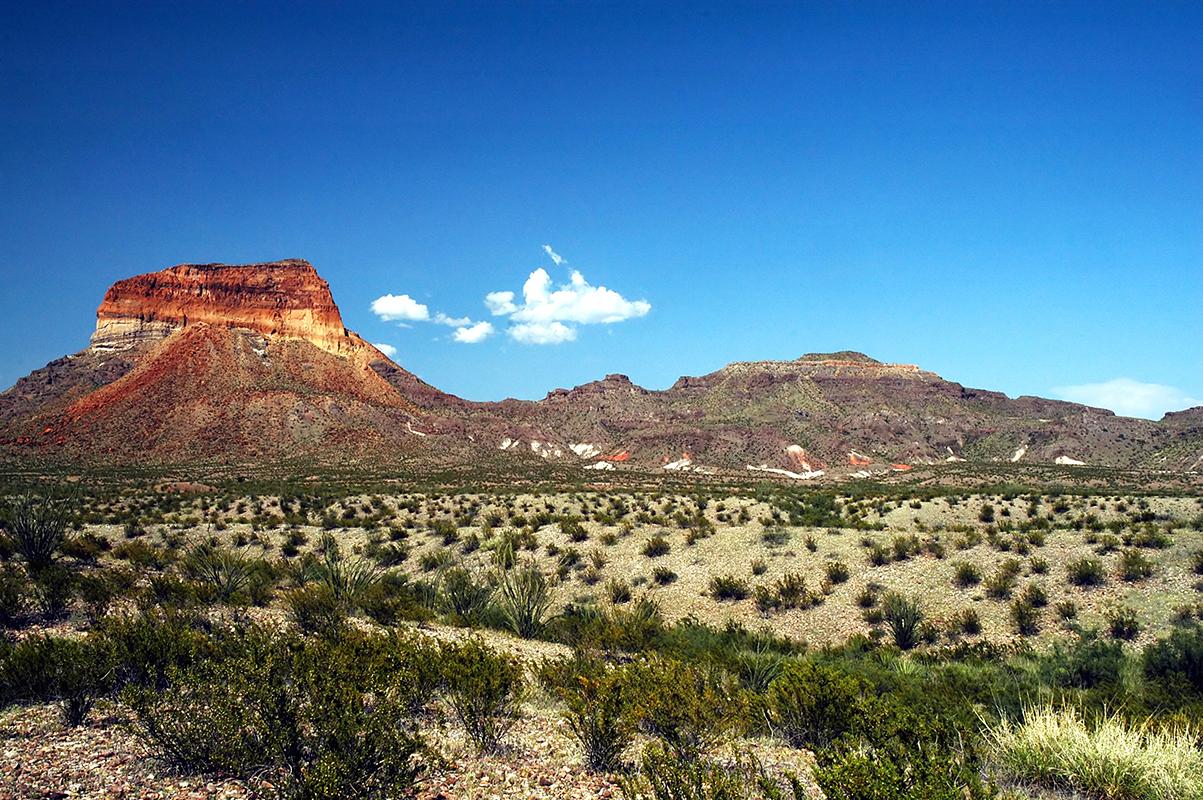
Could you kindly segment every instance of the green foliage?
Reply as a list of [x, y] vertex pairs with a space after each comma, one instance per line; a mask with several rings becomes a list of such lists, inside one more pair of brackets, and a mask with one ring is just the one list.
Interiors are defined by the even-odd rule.
[[795, 775], [787, 774], [778, 778], [771, 777], [754, 758], [741, 756], [735, 765], [680, 760], [673, 751], [653, 745], [644, 752], [637, 774], [626, 779], [622, 784], [624, 800], [804, 800], [808, 795], [802, 783]]
[[553, 665], [545, 665], [545, 671], [557, 674], [552, 689], [565, 706], [563, 714], [573, 737], [582, 748], [588, 768], [597, 772], [614, 772], [620, 770], [623, 753], [632, 741], [636, 728], [631, 710], [630, 683], [626, 668], [595, 659], [579, 658]]
[[1196, 696], [1203, 696], [1203, 626], [1196, 624], [1188, 628], [1175, 629], [1168, 637], [1157, 642], [1145, 650], [1143, 661], [1143, 670], [1146, 678], [1161, 683], [1170, 697], [1192, 694]]
[[867, 682], [832, 667], [801, 660], [788, 663], [780, 675], [770, 684], [763, 700], [765, 716], [771, 729], [795, 748], [815, 749], [829, 746], [838, 738], [853, 731], [863, 711], [862, 699], [872, 694], [872, 688]]
[[660, 740], [679, 758], [685, 760], [695, 760], [727, 733], [742, 725], [745, 715], [745, 703], [742, 694], [729, 675], [715, 668], [685, 663], [676, 659], [651, 656], [630, 665], [633, 694], [633, 715], [643, 732]]
[[712, 597], [719, 601], [736, 601], [745, 599], [750, 592], [747, 582], [734, 575], [713, 576], [710, 582], [710, 592]]
[[671, 548], [670, 544], [663, 535], [657, 534], [646, 541], [642, 551], [645, 556], [649, 558], [656, 558], [666, 555], [670, 552]]
[[507, 628], [522, 638], [534, 638], [545, 628], [547, 610], [550, 604], [550, 593], [546, 578], [534, 561], [500, 573], [497, 583], [498, 607]]
[[92, 635], [81, 638], [56, 637], [41, 635], [28, 638], [3, 652], [0, 658], [0, 699], [9, 702], [58, 702], [66, 725], [77, 726], [81, 724], [98, 698], [111, 691], [115, 684], [115, 658], [113, 648], [103, 637]]
[[1101, 562], [1096, 559], [1084, 557], [1070, 562], [1066, 565], [1068, 580], [1076, 586], [1097, 586], [1105, 583], [1105, 570]]
[[170, 684], [163, 690], [132, 687], [123, 694], [136, 716], [138, 733], [162, 757], [182, 772], [219, 771], [266, 782], [279, 797], [330, 800], [344, 797], [391, 798], [413, 787], [420, 769], [414, 757], [423, 746], [412, 717], [413, 693], [421, 688], [409, 681], [410, 672], [364, 668], [373, 655], [370, 639], [304, 639], [256, 629], [233, 633], [221, 648], [223, 657], [170, 673]]
[[6, 504], [0, 521], [14, 550], [23, 558], [31, 572], [43, 570], [53, 562], [64, 542], [68, 525], [75, 511], [75, 504], [70, 501], [26, 494], [10, 498]]
[[903, 650], [911, 649], [922, 641], [922, 627], [925, 619], [922, 608], [917, 600], [892, 591], [884, 597], [882, 603], [883, 619], [896, 645]]
[[476, 621], [488, 605], [493, 593], [493, 585], [486, 579], [479, 579], [463, 567], [455, 567], [443, 573], [441, 583], [441, 604], [446, 611], [455, 615], [460, 621], [470, 623]]
[[475, 639], [462, 644], [445, 647], [440, 655], [448, 692], [448, 700], [467, 735], [482, 753], [493, 753], [499, 750], [505, 735], [517, 719], [518, 707], [523, 691], [523, 670], [519, 664], [487, 648]]

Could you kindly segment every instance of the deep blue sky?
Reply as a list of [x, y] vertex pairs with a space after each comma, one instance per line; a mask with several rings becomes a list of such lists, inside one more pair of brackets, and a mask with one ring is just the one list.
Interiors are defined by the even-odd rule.
[[[1203, 3], [807, 4], [749, 6], [569, 3], [380, 5], [6, 3], [0, 24], [0, 386], [86, 343], [103, 290], [118, 278], [178, 263], [308, 257], [329, 281], [349, 327], [398, 349], [397, 361], [438, 386], [470, 398], [531, 397], [618, 371], [655, 389], [734, 360], [790, 358], [809, 352], [856, 348], [883, 360], [913, 362], [967, 384], [1019, 394], [1065, 394], [1061, 387], [1130, 378], [1147, 414], [1203, 395]], [[575, 342], [522, 345], [482, 305], [487, 291], [516, 291], [537, 266], [562, 285], [573, 269], [652, 310], [628, 321], [577, 326]], [[418, 322], [405, 329], [371, 314], [373, 299], [407, 293], [434, 312], [491, 321], [497, 333], [476, 345], [454, 342], [451, 327]], [[540, 249], [547, 242], [569, 261], [558, 267]]]

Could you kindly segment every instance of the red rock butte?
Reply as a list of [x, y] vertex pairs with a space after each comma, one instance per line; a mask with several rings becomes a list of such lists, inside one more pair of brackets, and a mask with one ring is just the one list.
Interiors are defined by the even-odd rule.
[[328, 285], [309, 262], [297, 258], [274, 262], [244, 265], [208, 264], [184, 264], [118, 281], [107, 292], [97, 311], [97, 325], [90, 344], [94, 350], [119, 350], [163, 338], [181, 328], [199, 324], [248, 329], [265, 335], [303, 339], [333, 354], [360, 347], [362, 340], [346, 331]]

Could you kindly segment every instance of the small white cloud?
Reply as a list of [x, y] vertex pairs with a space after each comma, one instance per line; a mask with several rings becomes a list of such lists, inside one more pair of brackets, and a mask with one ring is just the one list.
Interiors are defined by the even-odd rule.
[[565, 259], [555, 252], [550, 244], [544, 244], [543, 249], [546, 253], [557, 266], [559, 266], [565, 263]]
[[387, 357], [392, 358], [397, 354], [397, 348], [387, 343], [374, 343], [373, 346]]
[[493, 333], [494, 329], [492, 324], [486, 321], [484, 321], [458, 328], [453, 332], [453, 337], [455, 341], [468, 344], [474, 344], [482, 341]]
[[576, 330], [558, 321], [538, 322], [521, 323], [510, 327], [507, 332], [514, 340], [528, 344], [556, 344], [576, 340]]
[[377, 316], [386, 321], [427, 321], [430, 316], [428, 307], [416, 301], [407, 294], [399, 295], [385, 294], [372, 302], [371, 309]]
[[1108, 409], [1120, 415], [1158, 420], [1168, 411], [1175, 411], [1202, 404], [1203, 401], [1191, 397], [1176, 387], [1154, 383], [1146, 383], [1127, 378], [1116, 378], [1105, 382], [1057, 387], [1052, 390], [1055, 396], [1065, 400]]
[[545, 322], [556, 321], [582, 324], [613, 323], [646, 315], [652, 308], [646, 300], [629, 301], [618, 293], [603, 286], [591, 286], [580, 272], [573, 272], [569, 283], [552, 290], [550, 277], [546, 271], [540, 268], [531, 273], [523, 287], [524, 304], [511, 315], [514, 320], [520, 322]]
[[513, 291], [498, 291], [488, 293], [485, 297], [485, 305], [494, 316], [507, 315], [513, 313], [518, 308], [513, 302], [515, 295]]
[[441, 312], [437, 312], [433, 319], [434, 323], [458, 328], [473, 325], [472, 320], [468, 317], [451, 317]]

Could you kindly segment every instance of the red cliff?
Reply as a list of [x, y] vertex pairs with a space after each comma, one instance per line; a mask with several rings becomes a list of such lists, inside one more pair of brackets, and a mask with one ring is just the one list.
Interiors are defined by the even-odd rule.
[[91, 342], [94, 350], [117, 350], [165, 337], [174, 330], [201, 323], [230, 328], [243, 328], [267, 335], [306, 340], [331, 353], [357, 349], [362, 340], [346, 331], [328, 285], [308, 261], [294, 259], [253, 265], [184, 264], [118, 281], [109, 289], [97, 311], [97, 326]]

